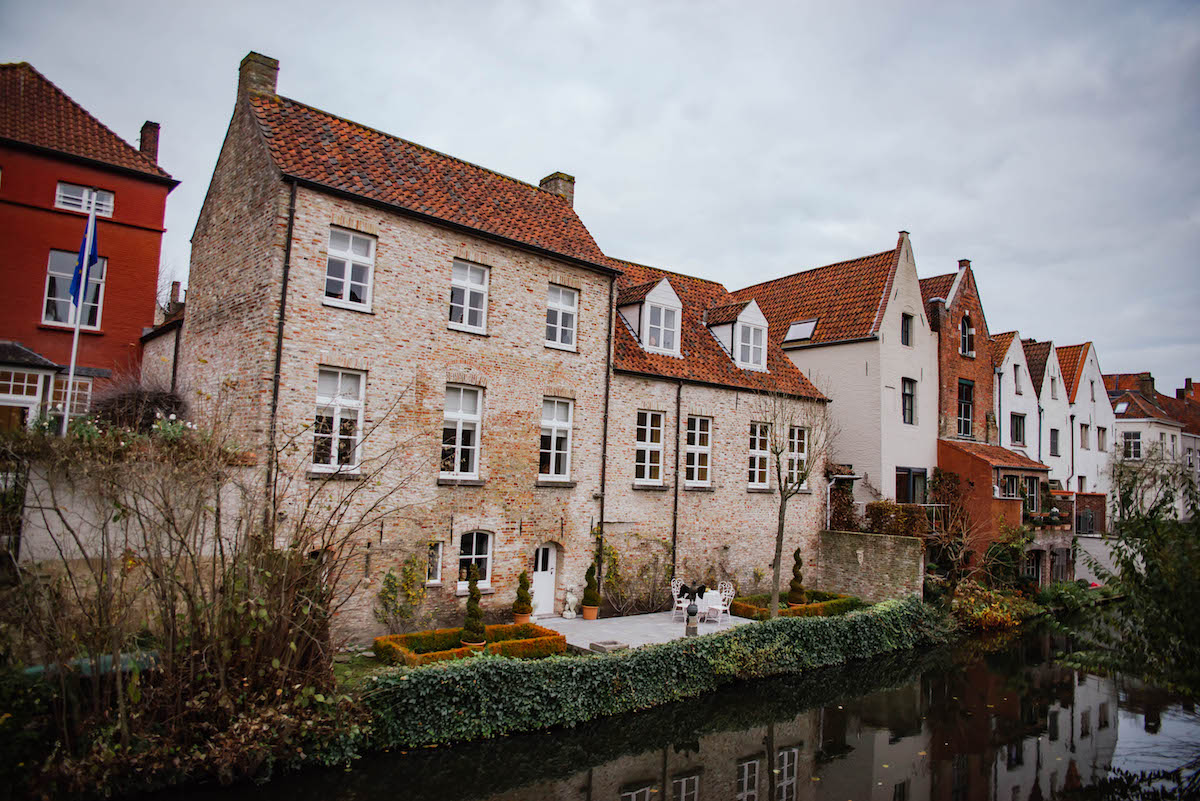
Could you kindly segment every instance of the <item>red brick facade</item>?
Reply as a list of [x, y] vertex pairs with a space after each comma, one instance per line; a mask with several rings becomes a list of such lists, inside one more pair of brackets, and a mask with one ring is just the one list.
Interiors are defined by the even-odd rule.
[[[939, 438], [967, 438], [986, 443], [998, 443], [993, 411], [994, 377], [990, 339], [981, 301], [969, 261], [963, 260], [960, 264], [960, 271], [948, 304], [932, 303], [930, 313], [939, 334], [938, 349], [939, 375]], [[960, 435], [959, 422], [960, 383], [968, 381], [973, 394], [969, 436]], [[973, 330], [973, 352], [964, 352], [962, 328], [964, 317], [968, 319]]]

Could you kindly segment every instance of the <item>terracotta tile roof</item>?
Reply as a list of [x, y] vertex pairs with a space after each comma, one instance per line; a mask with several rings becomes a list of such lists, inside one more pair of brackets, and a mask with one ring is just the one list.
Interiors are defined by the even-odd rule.
[[947, 299], [949, 292], [958, 273], [953, 272], [947, 274], [920, 279], [919, 283], [923, 302], [927, 303], [935, 298]]
[[999, 446], [969, 441], [947, 440], [940, 440], [945, 444], [982, 460], [994, 467], [1030, 470], [1049, 471], [1049, 467], [1024, 455]]
[[1143, 373], [1123, 374], [1107, 374], [1103, 375], [1104, 384], [1106, 391], [1110, 392], [1128, 390], [1140, 390], [1142, 380], [1151, 380], [1151, 375], [1148, 371]]
[[1023, 339], [1022, 343], [1031, 380], [1036, 395], [1040, 396], [1046, 368], [1052, 346], [1051, 341], [1039, 342], [1034, 339]]
[[1017, 333], [1016, 331], [1010, 331], [992, 335], [990, 339], [993, 345], [991, 350], [993, 358], [994, 367], [999, 367], [1002, 363]]
[[903, 241], [903, 235], [895, 249], [797, 273], [735, 291], [730, 296], [740, 301], [755, 299], [769, 323], [771, 338], [775, 343], [781, 342], [791, 323], [816, 318], [817, 323], [809, 342], [813, 345], [865, 338], [878, 333], [884, 307], [892, 287]]
[[0, 64], [0, 138], [38, 147], [170, 180], [170, 175], [138, 150], [124, 141], [29, 64], [19, 63]]
[[655, 280], [632, 286], [620, 287], [618, 292], [616, 305], [619, 307], [642, 302], [653, 288], [661, 281]]
[[1184, 425], [1184, 431], [1191, 434], [1200, 435], [1200, 403], [1191, 400], [1179, 399], [1160, 394], [1158, 398], [1162, 407], [1174, 419]]
[[[1136, 391], [1120, 392], [1112, 400], [1115, 416], [1119, 419], [1143, 419], [1150, 418], [1168, 422], [1181, 423], [1160, 406], [1157, 402]], [[1122, 403], [1128, 404], [1123, 412], [1116, 412], [1117, 406]]]
[[1115, 414], [1119, 419], [1130, 419], [1151, 418], [1182, 425], [1185, 432], [1200, 435], [1200, 403], [1190, 399], [1181, 399], [1157, 392], [1154, 388], [1152, 374], [1147, 372], [1124, 374], [1109, 374], [1102, 376], [1115, 413], [1117, 405], [1123, 402], [1128, 404], [1124, 412]]
[[250, 95], [248, 100], [276, 165], [287, 175], [378, 202], [408, 210], [600, 266], [607, 266], [607, 260], [568, 201], [559, 195], [397, 137], [366, 127], [287, 98], [270, 95]]
[[754, 391], [776, 391], [801, 397], [824, 400], [823, 396], [779, 348], [776, 336], [769, 336], [767, 346], [767, 372], [740, 369], [703, 321], [704, 312], [710, 308], [728, 305], [732, 299], [726, 289], [719, 283], [621, 260], [610, 259], [611, 265], [623, 273], [616, 280], [621, 291], [647, 284], [656, 285], [666, 277], [683, 304], [680, 345], [682, 358], [646, 352], [620, 316], [614, 328], [614, 368], [620, 371], [710, 384]]
[[1074, 403], [1087, 355], [1087, 351], [1092, 343], [1088, 342], [1078, 345], [1055, 348], [1056, 354], [1065, 384], [1068, 390], [1069, 402]]
[[740, 302], [728, 303], [713, 307], [707, 310], [704, 317], [707, 324], [711, 326], [733, 323], [750, 302], [748, 301], [738, 301]]
[[53, 369], [58, 369], [59, 365], [25, 346], [19, 342], [7, 340], [0, 340], [0, 364]]

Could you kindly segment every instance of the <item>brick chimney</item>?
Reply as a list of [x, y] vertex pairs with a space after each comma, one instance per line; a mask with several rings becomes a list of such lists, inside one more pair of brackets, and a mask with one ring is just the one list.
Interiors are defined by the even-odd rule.
[[556, 172], [540, 180], [540, 188], [544, 190], [563, 197], [573, 208], [573, 200], [575, 177], [562, 172]]
[[1183, 388], [1176, 390], [1176, 397], [1180, 400], [1185, 400], [1200, 401], [1200, 385], [1196, 385], [1190, 377], [1185, 379]]
[[141, 153], [145, 155], [151, 162], [157, 163], [160, 127], [159, 123], [146, 120], [141, 128], [139, 148]]
[[1155, 397], [1156, 393], [1154, 380], [1150, 372], [1144, 372], [1138, 374], [1137, 378], [1138, 382], [1138, 391], [1152, 401]]
[[961, 271], [966, 269], [970, 267], [971, 263], [969, 259], [958, 259], [958, 269]]
[[252, 51], [241, 60], [239, 70], [238, 95], [240, 99], [249, 94], [276, 94], [277, 78], [279, 66], [278, 60]]

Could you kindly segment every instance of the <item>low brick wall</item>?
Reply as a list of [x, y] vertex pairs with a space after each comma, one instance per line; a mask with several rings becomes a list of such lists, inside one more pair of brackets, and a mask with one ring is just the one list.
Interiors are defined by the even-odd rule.
[[875, 602], [914, 595], [921, 597], [924, 578], [924, 547], [920, 538], [834, 531], [821, 531], [818, 538], [818, 569], [813, 586], [823, 590], [856, 596], [870, 602]]

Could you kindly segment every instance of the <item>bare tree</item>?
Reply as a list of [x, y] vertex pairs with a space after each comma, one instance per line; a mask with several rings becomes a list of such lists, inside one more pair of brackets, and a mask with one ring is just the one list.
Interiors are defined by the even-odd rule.
[[1126, 456], [1120, 447], [1114, 450], [1109, 467], [1111, 480], [1114, 523], [1118, 526], [1128, 519], [1145, 517], [1172, 518], [1179, 516], [1180, 501], [1194, 488], [1194, 480], [1191, 474], [1178, 459], [1172, 458], [1159, 443], [1150, 443], [1137, 458]]
[[[752, 456], [749, 467], [752, 482], [765, 477], [768, 470], [774, 475], [772, 483], [778, 504], [770, 608], [770, 617], [777, 617], [779, 608], [781, 568], [789, 500], [807, 489], [810, 476], [823, 474], [825, 464], [829, 458], [836, 433], [825, 402], [801, 398], [778, 391], [759, 393], [753, 410], [754, 420], [751, 431], [753, 449], [762, 452], [764, 443], [769, 457]], [[769, 466], [761, 463], [764, 458], [768, 458]]]

